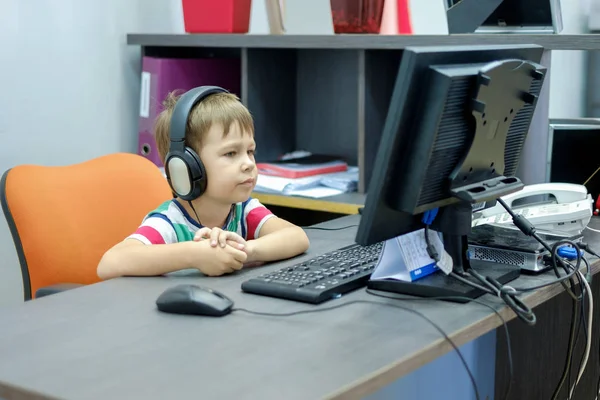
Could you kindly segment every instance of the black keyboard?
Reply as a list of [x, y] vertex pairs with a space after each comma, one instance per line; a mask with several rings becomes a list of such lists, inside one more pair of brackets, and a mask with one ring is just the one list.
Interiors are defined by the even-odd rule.
[[378, 261], [383, 248], [383, 241], [374, 245], [362, 246], [355, 244], [324, 254], [291, 266], [280, 269], [243, 282], [241, 287], [243, 291], [250, 293], [309, 303], [320, 303], [361, 287], [365, 286]]

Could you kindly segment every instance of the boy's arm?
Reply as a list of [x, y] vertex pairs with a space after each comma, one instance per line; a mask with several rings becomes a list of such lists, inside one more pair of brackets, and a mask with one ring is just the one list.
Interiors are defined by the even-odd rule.
[[97, 275], [103, 280], [125, 275], [146, 276], [154, 276], [192, 267], [194, 263], [194, 257], [198, 252], [198, 247], [192, 247], [184, 242], [178, 243], [178, 239], [172, 223], [166, 216], [159, 214], [151, 214], [145, 218], [139, 227], [123, 241], [115, 245], [105, 253], [97, 267]]
[[97, 268], [97, 275], [102, 279], [108, 279], [123, 276], [156, 276], [187, 268], [193, 268], [201, 254], [201, 246], [196, 242], [186, 242], [156, 245], [147, 245], [136, 239], [128, 238], [114, 246], [104, 254]]
[[274, 261], [289, 258], [305, 252], [309, 246], [309, 240], [303, 229], [283, 219], [273, 216], [265, 221], [260, 229], [258, 239], [250, 240], [246, 243], [250, 248], [248, 252], [249, 256], [247, 262], [263, 262]]
[[207, 241], [187, 241], [178, 243], [147, 245], [135, 239], [129, 238], [116, 245], [105, 253], [97, 268], [97, 274], [102, 279], [108, 279], [123, 276], [156, 276], [187, 268], [194, 268], [208, 276], [217, 276], [233, 272], [242, 268], [247, 258], [246, 253], [231, 246], [212, 248]]

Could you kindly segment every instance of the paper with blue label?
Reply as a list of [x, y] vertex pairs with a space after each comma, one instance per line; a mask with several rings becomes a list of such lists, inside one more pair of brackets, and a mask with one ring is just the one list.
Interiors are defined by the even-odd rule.
[[429, 234], [430, 241], [440, 256], [440, 261], [436, 264], [434, 260], [428, 255], [425, 238], [425, 229], [416, 231], [387, 240], [384, 244], [382, 255], [374, 271], [371, 276], [370, 280], [393, 279], [411, 282], [429, 275], [440, 270], [447, 274], [451, 273], [453, 264], [452, 259], [443, 246], [441, 234], [430, 229]]

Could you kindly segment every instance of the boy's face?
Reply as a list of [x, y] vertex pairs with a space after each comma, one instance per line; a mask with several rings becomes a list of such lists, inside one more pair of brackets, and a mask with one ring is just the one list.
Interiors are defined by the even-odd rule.
[[208, 181], [205, 195], [218, 201], [231, 204], [247, 200], [256, 184], [257, 172], [254, 156], [256, 145], [250, 133], [241, 131], [239, 124], [232, 124], [226, 137], [222, 136], [224, 130], [221, 125], [213, 124], [204, 138], [200, 156], [206, 170]]

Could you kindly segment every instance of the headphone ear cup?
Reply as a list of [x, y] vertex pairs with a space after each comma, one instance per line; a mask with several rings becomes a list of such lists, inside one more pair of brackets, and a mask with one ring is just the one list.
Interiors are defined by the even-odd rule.
[[196, 152], [190, 148], [186, 147], [184, 153], [174, 152], [167, 155], [165, 166], [165, 170], [169, 184], [177, 197], [187, 201], [194, 200], [203, 194], [206, 188], [207, 182], [206, 172], [204, 166]]
[[207, 178], [205, 168], [199, 156], [192, 148], [186, 147], [186, 159], [188, 163], [189, 167], [190, 174], [191, 192], [189, 196], [190, 198], [184, 200], [192, 200], [202, 195], [206, 188], [207, 182]]
[[179, 197], [183, 197], [189, 195], [192, 191], [191, 178], [188, 164], [184, 154], [174, 153], [169, 153], [165, 163], [165, 171], [172, 190]]

